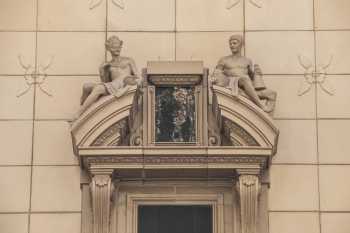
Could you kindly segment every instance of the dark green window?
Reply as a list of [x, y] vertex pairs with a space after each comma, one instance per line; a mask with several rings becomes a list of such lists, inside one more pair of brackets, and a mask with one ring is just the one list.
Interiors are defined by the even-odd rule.
[[211, 206], [139, 206], [138, 211], [138, 233], [212, 233], [212, 210]]

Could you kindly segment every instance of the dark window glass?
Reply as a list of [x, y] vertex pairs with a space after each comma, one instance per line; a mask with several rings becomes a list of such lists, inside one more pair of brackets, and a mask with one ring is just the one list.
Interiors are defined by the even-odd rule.
[[139, 206], [138, 213], [138, 233], [212, 233], [212, 210], [211, 206]]
[[188, 142], [192, 143], [196, 141], [195, 116], [195, 102], [194, 87], [184, 87], [175, 86], [171, 87], [156, 87], [155, 100], [155, 138], [156, 142], [181, 142], [185, 143]]

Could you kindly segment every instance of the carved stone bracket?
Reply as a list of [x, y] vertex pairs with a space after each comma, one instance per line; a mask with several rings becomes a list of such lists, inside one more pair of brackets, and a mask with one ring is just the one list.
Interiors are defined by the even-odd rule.
[[109, 227], [110, 227], [111, 200], [113, 189], [114, 191], [114, 186], [111, 178], [112, 172], [108, 173], [93, 174], [92, 180], [90, 185], [92, 198], [93, 223], [93, 233], [109, 233], [110, 231]]
[[257, 226], [258, 206], [258, 198], [260, 191], [260, 179], [258, 175], [245, 172], [238, 171], [239, 175], [238, 181], [236, 185], [237, 190], [239, 194], [240, 202], [240, 207], [241, 229], [241, 233], [256, 233]]

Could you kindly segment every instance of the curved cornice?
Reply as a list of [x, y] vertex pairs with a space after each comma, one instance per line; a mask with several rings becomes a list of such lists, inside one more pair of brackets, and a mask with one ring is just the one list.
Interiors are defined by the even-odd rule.
[[130, 90], [122, 96], [118, 98], [112, 95], [107, 96], [102, 98], [94, 104], [85, 112], [81, 115], [79, 119], [73, 123], [71, 130], [74, 141], [75, 140], [74, 144], [79, 147], [84, 147], [89, 146], [106, 130], [111, 127], [116, 123], [129, 116], [132, 105], [136, 91], [137, 91], [137, 86], [130, 88]]
[[273, 154], [275, 154], [276, 150], [279, 131], [276, 126], [275, 126], [271, 117], [251, 101], [245, 97], [241, 95], [236, 96], [232, 95], [229, 89], [214, 85], [213, 88], [213, 94], [215, 95], [218, 106], [221, 112], [221, 116], [233, 122], [238, 125], [254, 138], [258, 144], [262, 147], [272, 148]]

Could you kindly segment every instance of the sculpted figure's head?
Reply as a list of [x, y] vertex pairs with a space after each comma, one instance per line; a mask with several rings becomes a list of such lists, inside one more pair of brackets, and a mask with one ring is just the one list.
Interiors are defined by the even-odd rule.
[[121, 40], [116, 36], [113, 36], [109, 37], [105, 44], [107, 51], [110, 51], [111, 55], [114, 56], [119, 56], [120, 54], [121, 49], [123, 44], [123, 41]]
[[232, 54], [240, 54], [241, 52], [241, 50], [243, 46], [243, 37], [240, 35], [232, 35], [229, 39], [229, 44]]

